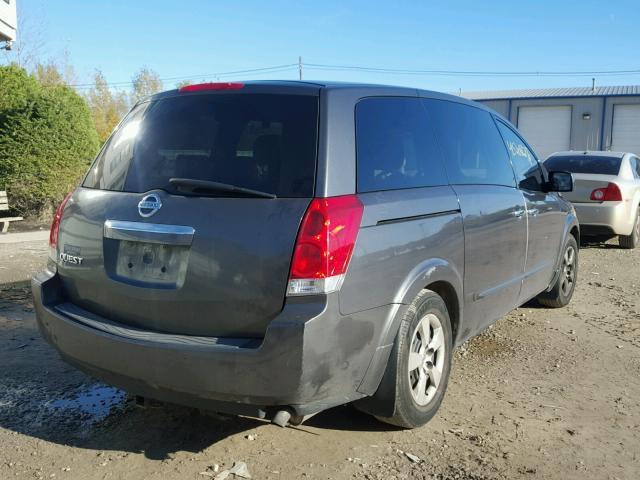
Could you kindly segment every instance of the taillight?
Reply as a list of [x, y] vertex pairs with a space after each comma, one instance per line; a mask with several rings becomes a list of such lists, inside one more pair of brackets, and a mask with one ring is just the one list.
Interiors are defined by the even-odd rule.
[[593, 190], [590, 196], [590, 200], [601, 201], [622, 201], [622, 195], [620, 189], [617, 184], [613, 183], [608, 183], [607, 188], [600, 188]]
[[362, 217], [363, 205], [355, 195], [313, 199], [306, 211], [299, 230], [294, 250], [288, 285], [287, 295], [304, 295], [326, 293], [339, 290], [343, 280], [354, 248]]
[[53, 219], [50, 232], [49, 240], [50, 252], [50, 256], [52, 260], [57, 261], [57, 250], [59, 235], [60, 224], [65, 207], [73, 192], [69, 192], [64, 198], [56, 210]]
[[187, 85], [179, 88], [179, 92], [188, 92], [210, 90], [232, 90], [241, 89], [244, 87], [244, 83], [231, 82], [217, 82], [213, 83], [204, 83]]

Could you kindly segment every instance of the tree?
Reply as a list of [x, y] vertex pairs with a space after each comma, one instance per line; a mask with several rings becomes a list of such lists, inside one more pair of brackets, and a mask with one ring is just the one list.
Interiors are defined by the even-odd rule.
[[82, 97], [68, 86], [60, 85], [43, 87], [35, 77], [16, 65], [0, 67], [0, 181], [10, 197], [12, 206], [18, 214], [26, 216], [39, 213], [60, 201], [65, 194], [75, 186], [97, 152], [99, 143], [89, 108]]
[[41, 84], [45, 86], [68, 85], [70, 86], [77, 82], [74, 69], [69, 60], [69, 54], [67, 52], [60, 58], [51, 58], [44, 63], [38, 62], [36, 63], [32, 73]]
[[54, 86], [65, 85], [66, 83], [61, 73], [55, 65], [51, 61], [47, 63], [38, 63], [35, 67], [35, 69], [33, 73], [37, 80], [44, 86]]
[[159, 92], [163, 90], [163, 84], [158, 73], [147, 67], [143, 67], [136, 73], [132, 79], [133, 90], [132, 93], [132, 104], [144, 98]]
[[109, 88], [108, 84], [104, 76], [100, 71], [96, 71], [94, 75], [94, 85], [87, 94], [86, 98], [92, 113], [93, 119], [98, 136], [102, 143], [106, 140], [120, 120], [126, 113], [128, 109], [127, 97], [125, 92], [112, 92]]

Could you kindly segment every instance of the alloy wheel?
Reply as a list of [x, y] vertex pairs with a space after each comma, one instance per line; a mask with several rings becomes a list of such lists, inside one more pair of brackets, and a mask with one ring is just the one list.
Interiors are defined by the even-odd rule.
[[561, 286], [561, 291], [564, 296], [568, 296], [573, 288], [575, 280], [576, 260], [576, 252], [573, 246], [570, 245], [566, 250], [564, 255], [563, 262], [563, 276]]
[[408, 367], [409, 384], [414, 401], [421, 406], [427, 405], [433, 398], [440, 384], [446, 358], [444, 330], [440, 321], [436, 315], [429, 313], [420, 319], [412, 335], [409, 354]]

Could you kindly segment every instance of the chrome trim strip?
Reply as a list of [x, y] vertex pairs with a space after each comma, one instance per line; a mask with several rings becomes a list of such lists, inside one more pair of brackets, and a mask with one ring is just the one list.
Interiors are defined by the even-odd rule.
[[383, 225], [404, 222], [419, 220], [443, 216], [454, 215], [459, 213], [462, 211], [459, 209], [455, 209], [453, 210], [449, 210], [430, 213], [412, 216], [406, 217], [402, 217], [386, 219], [381, 220], [377, 221], [376, 225]]
[[110, 220], [106, 220], [104, 224], [104, 237], [112, 239], [176, 245], [191, 245], [195, 231], [193, 227], [177, 225], [156, 224], [137, 222]]

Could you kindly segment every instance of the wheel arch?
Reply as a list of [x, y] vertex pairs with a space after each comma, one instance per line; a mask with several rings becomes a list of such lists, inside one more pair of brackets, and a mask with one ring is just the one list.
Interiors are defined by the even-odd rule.
[[420, 292], [426, 289], [433, 291], [442, 298], [447, 308], [451, 323], [454, 347], [458, 345], [458, 340], [464, 331], [462, 299], [463, 291], [462, 275], [454, 265], [443, 259], [438, 258], [425, 261], [412, 270], [398, 290], [395, 303], [396, 307], [388, 319], [380, 339], [379, 345], [359, 387], [357, 391], [369, 396], [356, 402], [358, 408], [371, 414], [386, 416], [391, 414], [384, 409], [394, 403], [389, 400], [396, 390], [391, 391], [391, 385], [384, 378], [401, 321], [410, 305]]
[[[432, 258], [416, 266], [407, 276], [404, 282], [400, 285], [393, 302], [406, 306], [410, 305], [422, 290], [428, 289], [433, 291], [442, 297], [448, 310], [452, 324], [453, 337], [455, 345], [463, 323], [463, 302], [463, 267], [459, 268], [450, 261], [442, 258]], [[401, 320], [406, 308], [398, 312], [386, 332], [382, 345], [393, 343]]]

